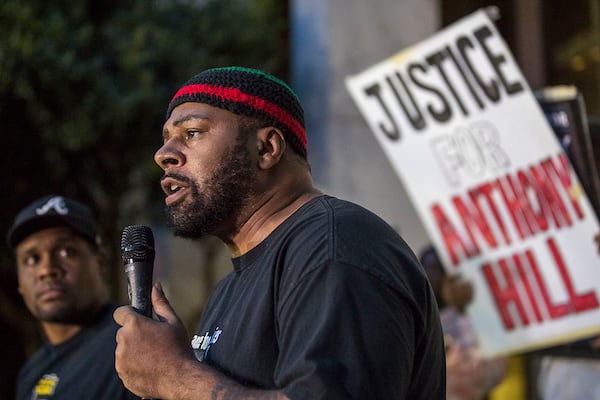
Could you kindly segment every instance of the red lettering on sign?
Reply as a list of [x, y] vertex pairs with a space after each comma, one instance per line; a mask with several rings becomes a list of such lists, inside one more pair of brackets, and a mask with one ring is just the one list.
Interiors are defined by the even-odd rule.
[[[440, 203], [436, 203], [431, 209], [439, 231], [444, 241], [453, 265], [459, 264], [462, 258], [469, 258], [479, 255], [489, 249], [496, 249], [502, 244], [510, 244], [517, 239], [522, 240], [547, 231], [553, 227], [559, 229], [574, 225], [573, 221], [584, 217], [579, 203], [580, 199], [572, 193], [577, 182], [563, 153], [554, 161], [550, 158], [543, 160], [539, 163], [492, 181], [482, 183], [469, 189], [466, 195], [454, 194], [451, 199], [452, 209], [446, 214]], [[449, 216], [456, 216], [458, 221], [451, 222]]]
[[[566, 224], [568, 226], [572, 225], [572, 222], [565, 205], [555, 185], [550, 176], [546, 174], [544, 169], [533, 165], [530, 169], [531, 175], [535, 181], [538, 195], [538, 200], [540, 204], [540, 209], [545, 209], [546, 214], [553, 218], [554, 224], [558, 228], [562, 227]], [[547, 222], [545, 222], [545, 227], [547, 227]]]
[[580, 197], [573, 195], [572, 191], [574, 184], [572, 180], [571, 170], [566, 154], [560, 153], [558, 163], [554, 162], [550, 159], [544, 160], [542, 164], [548, 176], [554, 175], [558, 177], [561, 184], [565, 192], [569, 194], [569, 198], [576, 215], [579, 219], [583, 219], [584, 215], [578, 201]]
[[[563, 286], [567, 295], [567, 301], [556, 303], [552, 300], [538, 263], [533, 253], [530, 249], [521, 254], [517, 253], [511, 257], [501, 258], [495, 263], [487, 263], [482, 266], [481, 270], [490, 290], [491, 295], [498, 311], [505, 329], [512, 330], [518, 325], [528, 326], [532, 321], [540, 323], [547, 319], [557, 319], [565, 316], [598, 308], [600, 304], [595, 292], [591, 290], [581, 293], [577, 293], [564, 260], [554, 239], [550, 237], [546, 243], [559, 274]], [[518, 321], [510, 312], [511, 305], [516, 311]]]
[[531, 250], [527, 250], [525, 254], [529, 264], [531, 273], [532, 273], [540, 293], [542, 301], [548, 314], [551, 319], [556, 319], [568, 314], [568, 307], [565, 303], [559, 304], [555, 304], [553, 303], [546, 286], [536, 260]]
[[599, 304], [596, 294], [593, 290], [586, 293], [578, 294], [576, 292], [564, 261], [556, 244], [552, 238], [548, 238], [547, 243], [558, 269], [567, 291], [572, 309], [576, 313], [592, 309], [598, 308]]
[[491, 291], [492, 296], [504, 325], [505, 329], [510, 330], [515, 329], [515, 323], [512, 318], [509, 311], [509, 305], [513, 303], [517, 310], [523, 324], [528, 325], [529, 323], [518, 289], [506, 262], [503, 258], [498, 263], [505, 281], [505, 285], [501, 286], [493, 270], [490, 263], [483, 265], [482, 270]]
[[[444, 213], [440, 205], [436, 203], [431, 208], [434, 219], [440, 232], [448, 254], [449, 254], [452, 265], [457, 265], [459, 261], [459, 256], [458, 252], [461, 252], [468, 257], [470, 257], [474, 251], [478, 251], [478, 249], [469, 250], [467, 245], [464, 243], [456, 229]], [[470, 243], [468, 247], [472, 247]]]
[[510, 176], [511, 175], [507, 175], [503, 178], [498, 179], [496, 183], [502, 195], [506, 208], [510, 215], [516, 230], [520, 238], [522, 239], [531, 235], [535, 232], [534, 225], [535, 221], [530, 221], [533, 215], [531, 203], [523, 191], [517, 179]]

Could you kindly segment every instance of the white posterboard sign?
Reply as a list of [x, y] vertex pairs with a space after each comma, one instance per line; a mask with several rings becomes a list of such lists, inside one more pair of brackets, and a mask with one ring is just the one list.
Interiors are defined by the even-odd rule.
[[476, 296], [467, 311], [475, 326], [482, 354], [490, 356], [528, 351], [600, 333], [600, 260], [593, 237], [599, 231], [597, 219], [574, 171], [503, 39], [483, 9], [460, 20], [427, 39], [347, 79], [346, 87], [401, 180], [448, 272], [459, 272], [473, 283]]

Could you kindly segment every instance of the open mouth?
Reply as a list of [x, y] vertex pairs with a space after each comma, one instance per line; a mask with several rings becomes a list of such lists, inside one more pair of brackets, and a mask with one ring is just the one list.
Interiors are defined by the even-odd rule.
[[173, 183], [167, 187], [167, 194], [172, 194], [178, 191], [181, 187], [180, 185]]
[[165, 200], [166, 205], [170, 205], [182, 199], [189, 190], [189, 188], [187, 184], [181, 182], [181, 181], [171, 177], [164, 177], [161, 182], [161, 186], [163, 191], [167, 196]]

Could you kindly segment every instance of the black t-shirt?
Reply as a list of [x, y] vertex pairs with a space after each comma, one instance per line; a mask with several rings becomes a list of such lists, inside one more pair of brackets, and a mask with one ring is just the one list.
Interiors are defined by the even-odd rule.
[[307, 399], [396, 399], [445, 399], [445, 359], [442, 333], [436, 302], [424, 272], [412, 251], [389, 225], [369, 211], [357, 205], [328, 196], [321, 196], [304, 205], [257, 246], [243, 256], [233, 259], [234, 271], [222, 280], [212, 293], [192, 342], [197, 358], [248, 386], [265, 389], [282, 389], [292, 400]]
[[112, 400], [129, 399], [136, 398], [125, 389], [114, 368], [115, 362], [116, 332], [118, 328], [112, 317], [115, 306], [106, 305], [92, 323], [84, 328], [73, 337], [62, 343], [54, 346], [47, 344], [37, 351], [27, 362], [20, 371], [17, 386], [17, 400], [63, 399], [79, 399]]

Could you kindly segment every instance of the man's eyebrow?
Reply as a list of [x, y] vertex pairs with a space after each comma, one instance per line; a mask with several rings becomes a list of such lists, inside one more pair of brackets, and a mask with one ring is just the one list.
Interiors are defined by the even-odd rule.
[[188, 114], [174, 121], [173, 124], [174, 126], [178, 126], [185, 122], [189, 121], [190, 120], [197, 120], [195, 119], [202, 120], [209, 120], [211, 119], [204, 114]]
[[37, 251], [37, 247], [34, 245], [33, 245], [23, 249], [22, 251], [16, 253], [18, 257], [27, 256], [33, 254]]

